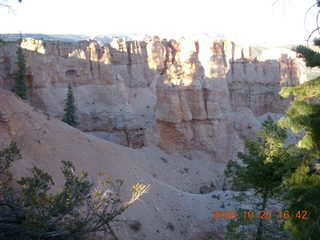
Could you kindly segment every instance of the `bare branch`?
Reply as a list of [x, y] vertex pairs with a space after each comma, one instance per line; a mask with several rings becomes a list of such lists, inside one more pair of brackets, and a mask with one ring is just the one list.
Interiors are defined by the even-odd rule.
[[312, 11], [310, 10], [318, 4], [316, 3], [314, 4], [310, 7], [309, 8], [306, 12], [305, 15], [304, 22], [305, 30], [308, 31], [306, 26], [306, 22], [307, 16], [309, 12], [310, 11]]
[[320, 11], [319, 9], [317, 15], [316, 19], [316, 23], [318, 30], [318, 34], [320, 34], [319, 27], [319, 20], [318, 22], [319, 19]]
[[150, 187], [150, 185], [146, 185], [138, 183], [132, 187], [132, 196], [130, 200], [126, 202], [125, 202], [124, 206], [126, 207], [130, 205], [137, 200], [140, 200], [140, 197], [146, 193], [147, 193]]
[[[14, 9], [11, 5], [3, 3], [0, 3], [0, 6], [3, 7], [7, 8], [9, 15], [11, 13], [12, 14], [16, 14], [15, 10]], [[21, 3], [23, 1], [21, 0], [16, 0]], [[7, 0], [2, 0], [3, 2], [7, 2]]]
[[0, 3], [0, 6], [10, 8], [11, 6], [6, 4]]
[[308, 37], [306, 41], [307, 41], [307, 46], [308, 44], [310, 39], [313, 34], [320, 29], [320, 27], [318, 27], [312, 31]]
[[273, 7], [281, 0], [277, 0], [272, 3], [272, 7]]

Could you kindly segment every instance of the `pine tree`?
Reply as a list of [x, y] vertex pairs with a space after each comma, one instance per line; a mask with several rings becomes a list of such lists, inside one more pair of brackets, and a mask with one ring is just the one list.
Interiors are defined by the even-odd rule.
[[[242, 164], [232, 160], [228, 162], [225, 175], [232, 178], [232, 183], [236, 190], [243, 191], [253, 189], [256, 195], [261, 198], [261, 202], [256, 204], [256, 208], [260, 207], [258, 213], [258, 220], [255, 219], [251, 220], [238, 219], [231, 221], [227, 228], [228, 230], [227, 239], [249, 239], [249, 236], [259, 239], [270, 239], [265, 225], [269, 224], [268, 229], [273, 229], [272, 239], [280, 239], [276, 237], [285, 235], [281, 229], [275, 229], [275, 226], [271, 226], [269, 220], [264, 220], [264, 216], [260, 216], [261, 213], [265, 213], [265, 219], [273, 219], [276, 217], [271, 217], [271, 213], [267, 208], [267, 203], [269, 199], [277, 196], [281, 196], [281, 187], [283, 180], [291, 173], [295, 160], [299, 158], [300, 154], [294, 146], [284, 147], [284, 142], [287, 137], [286, 131], [278, 126], [270, 116], [262, 123], [262, 128], [258, 133], [257, 140], [247, 139], [245, 144], [248, 154], [240, 152], [238, 154], [239, 159], [244, 163]], [[242, 225], [252, 225], [256, 223], [256, 231], [250, 231], [255, 228], [245, 228], [244, 233], [236, 229]]]
[[[295, 87], [286, 87], [281, 89], [280, 94], [284, 97], [288, 97], [293, 94], [294, 99], [286, 113], [286, 117], [280, 120], [280, 124], [285, 127], [290, 127], [293, 131], [297, 133], [303, 131], [304, 133], [302, 137], [299, 142], [299, 146], [314, 152], [315, 153], [319, 153], [320, 149], [320, 77], [308, 81], [303, 84], [299, 85]], [[307, 63], [309, 58], [310, 57], [306, 57]], [[318, 63], [320, 67], [320, 57]], [[311, 61], [315, 60], [313, 57]]]
[[[292, 95], [294, 99], [286, 113], [286, 117], [281, 119], [279, 123], [284, 127], [291, 128], [294, 132], [298, 133], [302, 136], [297, 145], [307, 153], [300, 160], [300, 164], [292, 176], [285, 181], [286, 189], [286, 200], [288, 201], [290, 211], [294, 212], [305, 211], [308, 213], [307, 219], [294, 218], [286, 220], [285, 227], [290, 231], [299, 239], [319, 239], [320, 233], [320, 172], [316, 169], [319, 165], [320, 155], [320, 77], [315, 78], [295, 87], [286, 87], [281, 90], [280, 94], [284, 97], [288, 97]], [[294, 49], [299, 55], [305, 59], [307, 67], [320, 67], [320, 53], [315, 49], [320, 46], [320, 39], [314, 39], [314, 47], [309, 47], [300, 45]], [[320, 1], [317, 0], [317, 7], [320, 7]]]
[[22, 48], [19, 46], [16, 52], [18, 60], [17, 59], [18, 71], [15, 77], [15, 85], [14, 90], [17, 95], [21, 98], [23, 99], [27, 99], [26, 79], [26, 63], [25, 58], [23, 54]]
[[307, 157], [290, 177], [284, 181], [285, 187], [282, 191], [286, 193], [284, 197], [288, 204], [288, 209], [290, 213], [290, 218], [286, 219], [284, 227], [297, 239], [306, 240], [318, 240], [320, 235], [320, 178], [319, 173], [315, 174], [312, 158], [311, 159]]
[[68, 83], [68, 90], [67, 97], [65, 101], [66, 105], [66, 108], [64, 109], [65, 115], [64, 113], [63, 121], [71, 126], [75, 127], [79, 125], [75, 112], [76, 112], [75, 101], [72, 88], [71, 83]]
[[[285, 183], [286, 187], [285, 192], [287, 193], [285, 197], [289, 205], [290, 211], [296, 213], [304, 211], [308, 214], [307, 219], [294, 218], [286, 220], [285, 227], [294, 234], [293, 235], [299, 239], [319, 239], [320, 233], [320, 172], [316, 169], [319, 165], [320, 153], [320, 76], [295, 87], [287, 87], [282, 89], [280, 93], [283, 97], [287, 97], [293, 95], [294, 99], [286, 113], [286, 117], [281, 119], [279, 124], [285, 127], [291, 128], [293, 131], [302, 135], [297, 145], [306, 152], [305, 156], [300, 159], [300, 165], [293, 174]], [[312, 53], [305, 47], [299, 47], [296, 49], [300, 54], [304, 54], [308, 66], [320, 66], [320, 59], [317, 53]]]

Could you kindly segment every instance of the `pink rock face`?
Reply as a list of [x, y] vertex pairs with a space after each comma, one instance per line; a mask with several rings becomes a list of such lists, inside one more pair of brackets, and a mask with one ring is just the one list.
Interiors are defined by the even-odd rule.
[[231, 159], [235, 159], [237, 152], [243, 150], [243, 142], [239, 137], [236, 131], [232, 128], [232, 124], [228, 122], [217, 120], [211, 120], [195, 121], [193, 120], [174, 124], [162, 121], [157, 121], [157, 123], [154, 127], [153, 132], [159, 135], [158, 139], [150, 137], [150, 143], [156, 144], [161, 148], [169, 152], [191, 152], [195, 150], [203, 151], [212, 154], [213, 159], [216, 161], [225, 163]]
[[[243, 147], [242, 139], [252, 135], [252, 130], [247, 128], [246, 124], [235, 124], [238, 114], [240, 119], [244, 119], [238, 109], [242, 109], [251, 116], [258, 116], [268, 112], [282, 113], [288, 104], [288, 100], [282, 100], [278, 94], [281, 86], [289, 86], [298, 84], [300, 79], [300, 71], [295, 59], [291, 58], [285, 53], [268, 60], [259, 60], [261, 49], [249, 47], [245, 48], [228, 41], [196, 40], [187, 39], [169, 40], [154, 37], [144, 41], [128, 41], [116, 38], [107, 44], [101, 45], [95, 41], [69, 42], [43, 41], [29, 38], [22, 41], [21, 46], [26, 57], [29, 101], [34, 105], [53, 117], [62, 118], [68, 82], [72, 82], [81, 130], [88, 131], [108, 131], [108, 136], [114, 132], [116, 136], [124, 136], [139, 130], [139, 136], [145, 137], [144, 144], [155, 144], [168, 151], [186, 151], [201, 150], [211, 153], [217, 161], [226, 161]], [[3, 80], [2, 86], [9, 91], [14, 85], [13, 77], [17, 70], [15, 52], [17, 47], [15, 43], [0, 43], [0, 76]], [[125, 142], [129, 147], [133, 144]], [[138, 139], [139, 145], [143, 139]]]
[[265, 61], [259, 61], [258, 56], [254, 54], [254, 49], [238, 49], [235, 44], [224, 41], [208, 42], [191, 42], [182, 38], [181, 42], [172, 41], [170, 45], [174, 47], [174, 58], [167, 61], [171, 63], [163, 76], [162, 81], [157, 82], [157, 103], [155, 109], [155, 117], [157, 121], [152, 130], [148, 132], [147, 140], [170, 152], [179, 151], [181, 152], [199, 150], [211, 153], [215, 160], [225, 162], [235, 157], [237, 151], [243, 151], [243, 139], [254, 136], [259, 126], [255, 118], [268, 112], [283, 113], [290, 101], [281, 99], [278, 93], [282, 85], [295, 85], [299, 83], [300, 74], [298, 66], [294, 60], [285, 55], [280, 55], [278, 59], [273, 59]]

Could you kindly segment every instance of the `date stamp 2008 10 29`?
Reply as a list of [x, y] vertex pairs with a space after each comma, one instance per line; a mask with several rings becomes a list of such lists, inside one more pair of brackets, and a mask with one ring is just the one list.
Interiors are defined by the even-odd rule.
[[233, 210], [229, 211], [227, 210], [223, 210], [225, 211], [212, 211], [212, 215], [214, 215], [209, 218], [212, 219], [241, 219], [239, 218], [248, 219], [266, 219], [270, 220], [275, 219], [283, 219], [285, 220], [291, 218], [295, 218], [305, 220], [308, 218], [308, 214], [306, 210], [296, 211], [282, 210], [284, 211], [273, 212], [265, 210], [261, 211], [245, 210], [238, 212]]

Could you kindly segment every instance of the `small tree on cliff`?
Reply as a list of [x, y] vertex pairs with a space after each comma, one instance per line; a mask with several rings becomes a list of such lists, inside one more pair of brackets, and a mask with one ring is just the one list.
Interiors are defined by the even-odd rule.
[[21, 98], [23, 99], [27, 99], [27, 95], [26, 80], [26, 63], [25, 58], [23, 54], [22, 48], [19, 46], [16, 52], [18, 60], [17, 59], [18, 71], [15, 77], [15, 85], [14, 90], [17, 95]]
[[65, 112], [63, 119], [63, 123], [64, 122], [74, 127], [78, 126], [79, 122], [78, 124], [77, 118], [75, 112], [76, 112], [75, 101], [72, 88], [71, 83], [68, 83], [68, 91], [66, 101], [65, 99], [66, 106], [64, 110]]
[[[241, 165], [237, 162], [232, 160], [228, 162], [225, 174], [227, 177], [231, 177], [231, 181], [235, 189], [242, 191], [253, 189], [258, 196], [261, 197], [261, 202], [255, 204], [258, 210], [255, 217], [251, 219], [242, 212], [240, 213], [243, 218], [232, 220], [228, 225], [228, 232], [226, 237], [229, 239], [249, 239], [249, 236], [253, 237], [258, 240], [267, 239], [282, 239], [286, 235], [282, 229], [274, 225], [270, 225], [270, 219], [274, 220], [274, 215], [273, 218], [267, 208], [267, 201], [271, 198], [282, 195], [280, 189], [284, 178], [290, 174], [295, 165], [295, 160], [299, 158], [301, 153], [295, 149], [294, 145], [284, 148], [284, 142], [287, 137], [286, 131], [278, 126], [270, 116], [262, 124], [262, 128], [258, 133], [257, 140], [247, 139], [245, 144], [248, 154], [239, 152], [238, 157], [244, 162]], [[255, 228], [246, 228], [242, 231], [239, 231], [238, 227], [246, 225], [255, 225]], [[249, 208], [247, 212], [251, 210]]]

